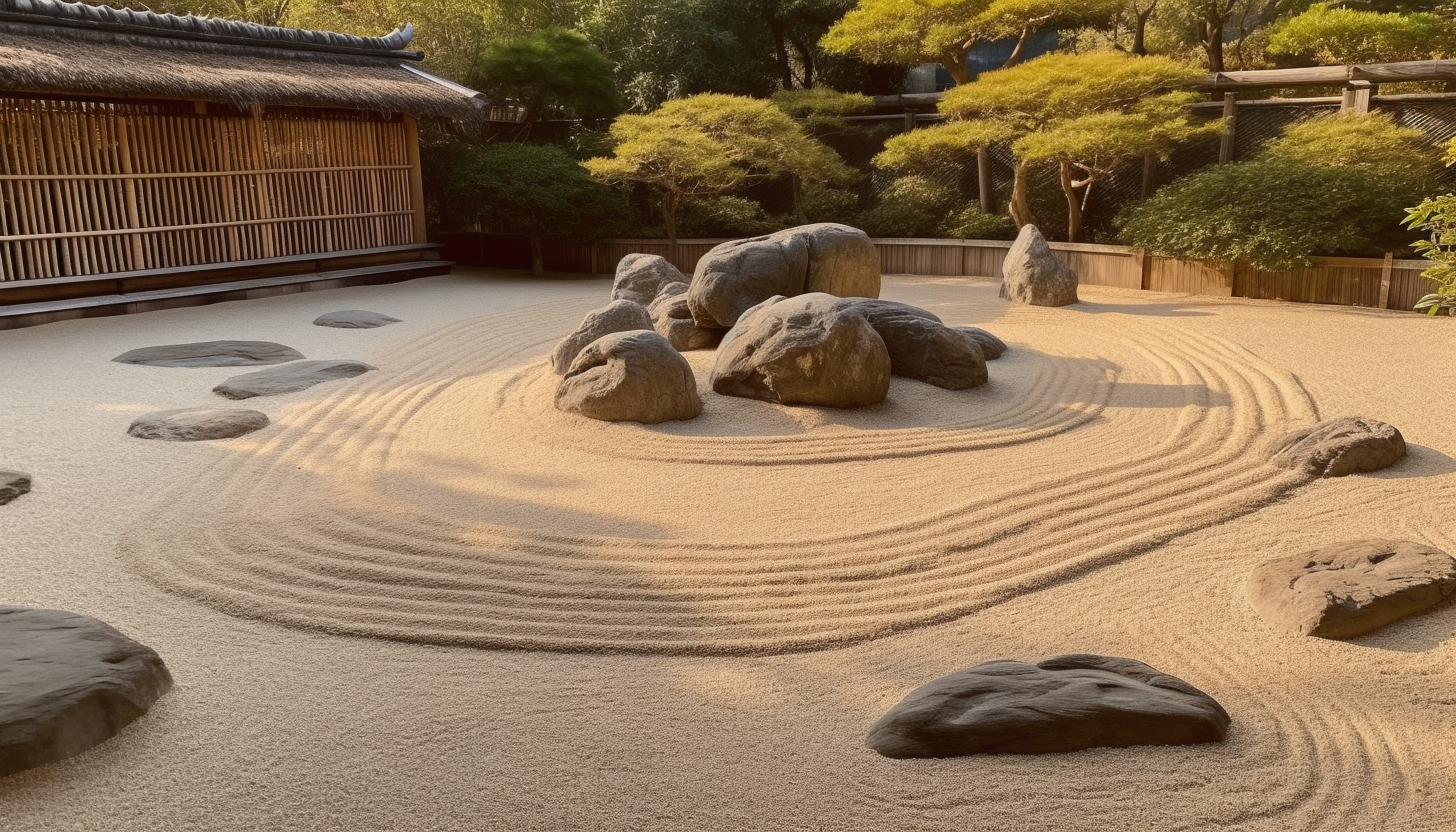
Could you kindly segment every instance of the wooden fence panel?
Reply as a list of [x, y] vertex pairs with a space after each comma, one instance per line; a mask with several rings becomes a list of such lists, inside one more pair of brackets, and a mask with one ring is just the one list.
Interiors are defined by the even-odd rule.
[[964, 276], [976, 276], [1000, 279], [1004, 277], [1002, 266], [1010, 246], [1008, 242], [1000, 245], [967, 245], [962, 248], [962, 266], [960, 274]]
[[1153, 256], [1149, 256], [1148, 289], [1152, 291], [1227, 296], [1233, 295], [1233, 284], [1228, 274], [1199, 262]]
[[1422, 271], [1430, 265], [1422, 261], [1395, 261], [1395, 266], [1392, 270], [1390, 290], [1387, 308], [1402, 310], [1411, 310], [1421, 297], [1436, 291], [1436, 284], [1420, 276]]
[[908, 274], [932, 276], [963, 276], [963, 258], [961, 246], [940, 241], [882, 239], [874, 242], [879, 255], [881, 271], [886, 274]]
[[1296, 302], [1380, 307], [1382, 264], [1378, 261], [1366, 261], [1332, 258], [1315, 267], [1275, 271], [1240, 270], [1236, 284], [1236, 295], [1249, 298], [1281, 300]]
[[1081, 251], [1075, 250], [1058, 250], [1053, 249], [1076, 273], [1080, 284], [1136, 289], [1142, 288], [1142, 273], [1141, 262], [1134, 252]]

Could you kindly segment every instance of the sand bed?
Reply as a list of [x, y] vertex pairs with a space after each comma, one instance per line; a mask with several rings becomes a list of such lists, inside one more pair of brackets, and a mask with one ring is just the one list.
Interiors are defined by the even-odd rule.
[[[530, 281], [461, 276], [0, 333], [0, 375], [6, 387], [0, 463], [35, 474], [35, 491], [0, 510], [5, 602], [59, 606], [98, 616], [163, 653], [179, 685], [150, 716], [84, 757], [0, 781], [0, 795], [17, 829], [909, 829], [1442, 828], [1456, 801], [1446, 721], [1456, 714], [1456, 609], [1449, 607], [1346, 644], [1278, 636], [1254, 615], [1241, 594], [1246, 569], [1269, 555], [1359, 536], [1400, 536], [1456, 551], [1456, 443], [1447, 427], [1456, 370], [1430, 358], [1456, 342], [1451, 323], [1402, 314], [1089, 289], [1075, 309], [1008, 308], [988, 281], [890, 277], [884, 296], [930, 308], [950, 323], [984, 326], [1012, 345], [984, 388], [954, 393], [897, 378], [884, 405], [853, 412], [775, 406], [709, 394], [700, 420], [647, 427], [598, 423], [552, 410], [545, 354], [608, 291], [605, 281]], [[1036, 758], [890, 762], [862, 748], [863, 730], [911, 687], [982, 660], [1083, 651], [1137, 657], [1213, 693], [1235, 717], [1229, 742], [1217, 747], [1106, 750]], [[219, 338], [274, 339], [317, 359], [366, 360], [380, 371], [259, 402], [274, 424], [240, 439], [180, 446], [127, 439], [124, 426], [141, 411], [220, 404], [208, 390], [236, 370], [125, 367], [106, 360], [136, 346]], [[1404, 430], [1412, 457], [1385, 473], [1310, 484], [1265, 463], [1268, 442], [1290, 428], [1347, 412], [1387, 420]], [[405, 322], [369, 332], [311, 327], [317, 314], [346, 306], [380, 310]], [[711, 354], [690, 357], [704, 381]]]

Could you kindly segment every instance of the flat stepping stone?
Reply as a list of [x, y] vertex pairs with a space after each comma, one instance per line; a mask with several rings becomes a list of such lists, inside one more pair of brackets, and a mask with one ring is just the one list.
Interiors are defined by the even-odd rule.
[[995, 753], [1034, 754], [1075, 751], [1097, 747], [1187, 744], [1223, 741], [1230, 723], [1230, 715], [1212, 698], [1182, 680], [1133, 659], [1088, 655], [1064, 655], [1033, 664], [1009, 660], [987, 662], [931, 682], [914, 691], [874, 724], [865, 745], [885, 756], [895, 758], [936, 758]]
[[364, 329], [381, 327], [402, 320], [380, 313], [362, 310], [342, 310], [321, 315], [313, 321], [314, 325], [327, 327]]
[[0, 506], [5, 504], [31, 491], [31, 478], [29, 474], [16, 471], [0, 470]]
[[172, 687], [172, 676], [157, 653], [95, 618], [60, 610], [0, 606], [0, 777], [74, 756], [111, 738], [144, 713]]
[[358, 361], [348, 360], [310, 360], [291, 363], [232, 377], [213, 388], [213, 392], [226, 398], [237, 400], [260, 396], [278, 395], [303, 390], [324, 382], [354, 377], [378, 368]]
[[1247, 597], [1260, 614], [1281, 630], [1330, 639], [1346, 639], [1365, 634], [1405, 617], [1421, 612], [1456, 597], [1456, 558], [1440, 550], [1416, 542], [1372, 539], [1339, 543], [1300, 554], [1272, 559], [1253, 570], [1246, 584]]
[[263, 341], [212, 341], [147, 347], [132, 350], [114, 358], [115, 362], [140, 365], [174, 367], [211, 367], [277, 364], [304, 358], [303, 354], [282, 344]]
[[170, 441], [199, 441], [232, 438], [250, 433], [269, 425], [268, 415], [254, 410], [232, 409], [196, 408], [153, 412], [137, 418], [129, 427], [128, 434], [137, 438]]
[[1406, 455], [1406, 444], [1399, 430], [1384, 422], [1356, 417], [1346, 417], [1319, 422], [1315, 426], [1289, 433], [1275, 449], [1271, 462], [1281, 467], [1302, 471], [1313, 477], [1323, 478], [1347, 476], [1353, 473], [1375, 471], [1391, 466]]

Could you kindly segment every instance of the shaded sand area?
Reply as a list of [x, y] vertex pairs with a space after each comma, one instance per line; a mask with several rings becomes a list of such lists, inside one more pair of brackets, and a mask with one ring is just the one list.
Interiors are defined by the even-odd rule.
[[[650, 426], [599, 423], [554, 411], [545, 354], [610, 292], [608, 280], [539, 280], [460, 272], [452, 277], [0, 332], [0, 463], [35, 475], [34, 492], [0, 509], [2, 602], [67, 608], [102, 618], [163, 654], [177, 687], [117, 738], [75, 759], [0, 780], [6, 829], [761, 830], [1447, 829], [1456, 810], [1456, 604], [1345, 643], [1276, 634], [1243, 598], [1248, 569], [1270, 556], [1361, 537], [1401, 537], [1456, 552], [1453, 322], [1387, 312], [1083, 288], [1083, 303], [1066, 309], [1008, 308], [988, 280], [887, 277], [884, 297], [928, 308], [950, 324], [984, 326], [1011, 344], [984, 387], [953, 393], [896, 377], [885, 404], [848, 413], [713, 396], [698, 421]], [[1234, 718], [1223, 745], [1102, 750], [1047, 756], [894, 761], [863, 748], [865, 730], [912, 687], [982, 661], [1076, 652], [1137, 657], [1214, 695]], [[126, 366], [108, 360], [135, 347], [226, 338], [279, 341], [314, 359], [358, 359], [380, 370], [282, 396], [250, 399], [273, 423], [245, 437], [209, 443], [157, 443], [127, 438], [126, 425], [144, 411], [226, 404], [209, 390], [237, 370]], [[1341, 414], [1386, 420], [1404, 431], [1411, 456], [1386, 472], [1309, 483], [1265, 463], [1268, 443], [1289, 429]], [[312, 327], [316, 315], [344, 308], [374, 310], [404, 321], [375, 331]], [[689, 357], [705, 381], [711, 352]]]

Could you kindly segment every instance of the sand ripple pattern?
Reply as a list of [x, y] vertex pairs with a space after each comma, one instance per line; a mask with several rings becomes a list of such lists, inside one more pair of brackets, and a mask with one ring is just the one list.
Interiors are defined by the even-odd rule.
[[[1024, 363], [993, 366], [993, 375], [1015, 369], [1017, 402], [993, 404], [931, 428], [836, 426], [776, 436], [710, 436], [568, 419], [550, 410], [540, 358], [588, 306], [571, 302], [548, 304], [444, 327], [380, 363], [385, 368], [278, 419], [281, 427], [204, 471], [125, 537], [121, 551], [146, 575], [169, 590], [236, 614], [307, 629], [420, 643], [571, 652], [767, 654], [830, 648], [955, 618], [1127, 558], [1274, 500], [1301, 482], [1297, 475], [1265, 464], [1267, 439], [1313, 419], [1313, 405], [1294, 379], [1233, 344], [1144, 318], [1031, 309], [1005, 322]], [[511, 455], [534, 445], [562, 449], [607, 466], [648, 459], [655, 478], [681, 481], [683, 489], [773, 466], [834, 478], [839, 466], [911, 459], [965, 485], [936, 500], [894, 491], [894, 483], [867, 483], [915, 509], [886, 522], [872, 517], [815, 535], [677, 532], [659, 536], [584, 532], [467, 520], [456, 501], [369, 500], [369, 494], [387, 494], [417, 435], [453, 429], [444, 402], [477, 403], [471, 423], [489, 426], [488, 440], [461, 439], [472, 455]], [[1133, 393], [1180, 390], [1181, 406], [1152, 406]], [[1075, 351], [1042, 346], [1070, 324], [1079, 328]], [[974, 464], [988, 453], [1011, 466], [997, 471]]]

